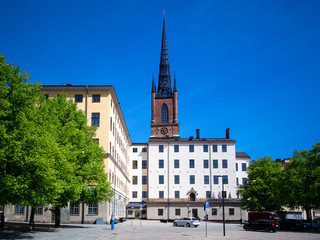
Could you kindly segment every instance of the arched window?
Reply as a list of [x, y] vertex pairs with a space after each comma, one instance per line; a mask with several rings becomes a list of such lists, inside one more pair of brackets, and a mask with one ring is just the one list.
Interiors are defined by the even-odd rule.
[[161, 108], [161, 123], [168, 123], [168, 108], [166, 104], [163, 104]]

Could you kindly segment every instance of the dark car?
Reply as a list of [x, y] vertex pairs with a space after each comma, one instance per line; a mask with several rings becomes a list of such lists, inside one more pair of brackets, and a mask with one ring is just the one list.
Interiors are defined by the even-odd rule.
[[281, 219], [279, 222], [281, 231], [282, 230], [309, 230], [310, 228], [310, 226], [309, 225], [304, 223], [300, 220], [292, 219]]
[[278, 229], [279, 231], [279, 223], [275, 221], [271, 220], [257, 220], [251, 223], [246, 223], [243, 227], [246, 231], [253, 230], [263, 230], [267, 232], [271, 232], [269, 231], [276, 232]]
[[303, 223], [309, 226], [311, 230], [319, 230], [320, 228], [320, 223], [318, 221], [310, 220], [302, 220], [302, 224]]

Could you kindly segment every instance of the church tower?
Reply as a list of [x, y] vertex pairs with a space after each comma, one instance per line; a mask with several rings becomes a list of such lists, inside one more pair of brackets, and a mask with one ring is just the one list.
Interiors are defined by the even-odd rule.
[[163, 24], [162, 37], [161, 52], [159, 69], [158, 84], [158, 88], [156, 88], [153, 76], [152, 83], [152, 87], [151, 98], [152, 104], [151, 119], [151, 134], [150, 138], [180, 138], [179, 134], [178, 111], [177, 91], [175, 74], [174, 77], [174, 87], [172, 92], [171, 81], [170, 68], [168, 56], [167, 44], [165, 26], [165, 19], [163, 15]]

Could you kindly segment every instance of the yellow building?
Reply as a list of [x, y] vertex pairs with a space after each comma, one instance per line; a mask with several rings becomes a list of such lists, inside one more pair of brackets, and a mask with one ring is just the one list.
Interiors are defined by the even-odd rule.
[[[108, 178], [114, 191], [113, 201], [96, 204], [85, 205], [71, 202], [68, 207], [62, 211], [61, 218], [62, 222], [81, 223], [91, 223], [95, 222], [97, 218], [103, 218], [103, 222], [109, 222], [114, 211], [115, 218], [119, 219], [126, 216], [126, 207], [129, 201], [130, 186], [129, 167], [129, 149], [131, 145], [131, 140], [120, 106], [114, 87], [109, 85], [101, 85], [97, 86], [93, 85], [79, 85], [73, 86], [69, 84], [67, 85], [49, 85], [43, 86], [42, 90], [48, 98], [56, 96], [64, 92], [68, 98], [76, 102], [79, 109], [85, 112], [89, 126], [97, 126], [96, 136], [95, 139], [106, 152], [105, 166], [105, 170], [108, 174]], [[8, 220], [18, 220], [22, 221], [28, 218], [30, 210], [28, 207], [15, 205], [6, 207], [5, 211], [5, 215]], [[35, 221], [44, 222], [54, 222], [54, 216], [51, 211], [44, 211], [51, 208], [49, 207], [41, 207], [36, 210]]]

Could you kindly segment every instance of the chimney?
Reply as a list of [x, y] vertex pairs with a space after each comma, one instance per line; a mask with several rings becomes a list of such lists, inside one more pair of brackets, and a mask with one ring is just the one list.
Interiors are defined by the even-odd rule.
[[200, 129], [196, 129], [196, 139], [200, 139]]
[[228, 127], [226, 130], [226, 139], [230, 139], [230, 131]]

